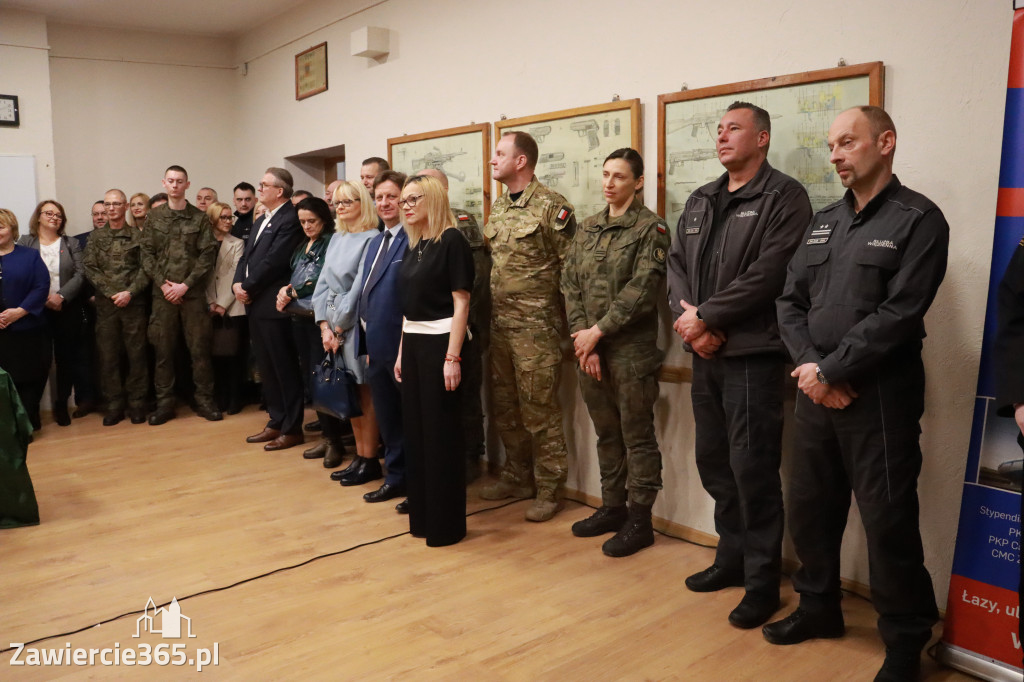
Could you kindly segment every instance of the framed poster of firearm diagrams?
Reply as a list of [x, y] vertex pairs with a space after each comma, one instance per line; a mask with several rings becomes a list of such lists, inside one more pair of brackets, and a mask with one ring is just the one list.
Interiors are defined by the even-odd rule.
[[721, 176], [726, 171], [718, 161], [716, 149], [717, 125], [729, 105], [738, 100], [750, 102], [767, 110], [771, 119], [771, 137], [768, 160], [771, 165], [801, 182], [806, 188], [815, 211], [841, 198], [845, 190], [829, 161], [827, 131], [838, 113], [847, 108], [859, 105], [883, 106], [884, 74], [882, 61], [862, 64], [741, 82], [661, 95], [658, 99], [658, 210], [673, 231], [689, 195], [697, 188]]
[[388, 161], [393, 169], [411, 175], [426, 168], [437, 168], [447, 175], [449, 183], [449, 198], [452, 206], [474, 215], [481, 227], [485, 224], [490, 208], [490, 123], [483, 123], [419, 134], [388, 138]]
[[519, 131], [529, 132], [538, 143], [539, 157], [536, 169], [538, 180], [566, 197], [573, 205], [579, 221], [604, 209], [606, 205], [602, 192], [602, 172], [604, 159], [614, 150], [625, 147], [641, 150], [640, 99], [632, 99], [495, 122], [495, 139], [508, 132]]

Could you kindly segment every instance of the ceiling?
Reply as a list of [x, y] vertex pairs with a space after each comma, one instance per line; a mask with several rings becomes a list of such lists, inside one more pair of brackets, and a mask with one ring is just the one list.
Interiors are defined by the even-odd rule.
[[43, 14], [52, 20], [64, 23], [213, 37], [236, 36], [253, 27], [259, 25], [300, 5], [305, 0], [172, 0], [168, 2], [153, 0], [0, 0], [0, 7], [25, 10]]

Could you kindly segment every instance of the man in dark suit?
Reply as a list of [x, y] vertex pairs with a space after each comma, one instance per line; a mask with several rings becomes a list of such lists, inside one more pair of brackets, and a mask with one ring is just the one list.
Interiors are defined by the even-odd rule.
[[267, 169], [259, 186], [260, 199], [267, 210], [254, 224], [235, 274], [233, 288], [236, 298], [246, 305], [252, 339], [270, 418], [264, 430], [246, 439], [249, 443], [265, 443], [264, 449], [270, 451], [289, 448], [302, 443], [303, 390], [297, 351], [292, 334], [290, 315], [278, 311], [275, 307], [277, 292], [290, 281], [291, 270], [290, 259], [303, 237], [295, 209], [289, 200], [294, 182], [286, 169], [272, 167]]
[[[398, 275], [407, 246], [407, 238], [402, 223], [398, 201], [405, 178], [404, 174], [388, 170], [379, 174], [374, 181], [374, 195], [379, 215], [385, 226], [384, 231], [369, 243], [364, 264], [364, 279], [358, 306], [359, 323], [357, 329], [360, 355], [368, 355], [367, 379], [385, 448], [385, 463], [387, 470], [384, 484], [377, 490], [363, 495], [366, 502], [382, 502], [405, 494], [405, 463], [400, 392], [393, 370], [398, 354], [402, 330], [402, 317]], [[358, 485], [380, 477], [380, 468], [376, 459], [357, 458], [360, 466], [341, 479], [342, 485]]]

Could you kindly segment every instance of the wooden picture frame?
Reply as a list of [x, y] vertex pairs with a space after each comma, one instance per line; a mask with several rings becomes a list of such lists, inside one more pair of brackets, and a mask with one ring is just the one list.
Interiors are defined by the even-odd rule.
[[505, 133], [520, 130], [530, 133], [538, 143], [539, 155], [536, 174], [540, 182], [563, 195], [574, 207], [578, 221], [605, 209], [601, 184], [603, 163], [608, 154], [621, 147], [631, 147], [638, 151], [642, 150], [640, 99], [632, 99], [575, 108], [495, 122], [495, 141]]
[[410, 175], [429, 167], [440, 169], [449, 177], [449, 197], [453, 207], [474, 215], [482, 229], [486, 223], [491, 206], [490, 123], [482, 123], [417, 134], [388, 138], [388, 161], [393, 169]]
[[296, 100], [301, 100], [326, 91], [328, 87], [327, 42], [323, 42], [295, 55], [295, 80]]
[[772, 133], [768, 159], [772, 166], [799, 180], [808, 190], [815, 211], [841, 198], [844, 190], [830, 163], [826, 141], [829, 125], [839, 112], [852, 106], [867, 104], [884, 106], [884, 69], [882, 61], [861, 64], [746, 81], [660, 95], [658, 99], [658, 210], [673, 231], [689, 193], [726, 172], [718, 161], [715, 145], [717, 125], [727, 106], [736, 100], [749, 101], [766, 109], [772, 118]]

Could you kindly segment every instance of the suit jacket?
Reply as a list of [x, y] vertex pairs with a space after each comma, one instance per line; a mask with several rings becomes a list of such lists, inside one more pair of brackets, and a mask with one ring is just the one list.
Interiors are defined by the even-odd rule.
[[[84, 270], [82, 260], [83, 255], [77, 238], [64, 235], [59, 237], [61, 243], [59, 267], [59, 286], [58, 293], [68, 302], [74, 301], [80, 294], [85, 283]], [[38, 236], [24, 235], [18, 240], [18, 244], [40, 251], [40, 246]]]
[[225, 236], [220, 246], [213, 274], [208, 281], [206, 295], [208, 304], [216, 303], [226, 309], [225, 315], [230, 317], [244, 315], [246, 309], [234, 296], [232, 289], [235, 273], [246, 244], [242, 240], [230, 235]]
[[398, 274], [409, 242], [403, 226], [389, 246], [388, 253], [381, 256], [385, 260], [376, 272], [372, 271], [374, 259], [384, 239], [384, 233], [379, 234], [371, 240], [367, 248], [363, 268], [365, 283], [364, 290], [368, 303], [364, 306], [362, 294], [357, 309], [357, 320], [365, 320], [366, 328], [364, 333], [360, 323], [356, 325], [360, 355], [368, 355], [375, 364], [378, 360], [391, 365], [397, 358], [402, 331], [402, 307], [399, 289]]
[[252, 302], [246, 309], [249, 315], [256, 318], [271, 319], [287, 318], [291, 315], [276, 310], [276, 293], [290, 281], [291, 271], [290, 259], [301, 240], [305, 238], [298, 221], [296, 209], [288, 200], [279, 208], [261, 235], [259, 230], [267, 220], [265, 213], [254, 224], [237, 267], [234, 278], [250, 296]]

